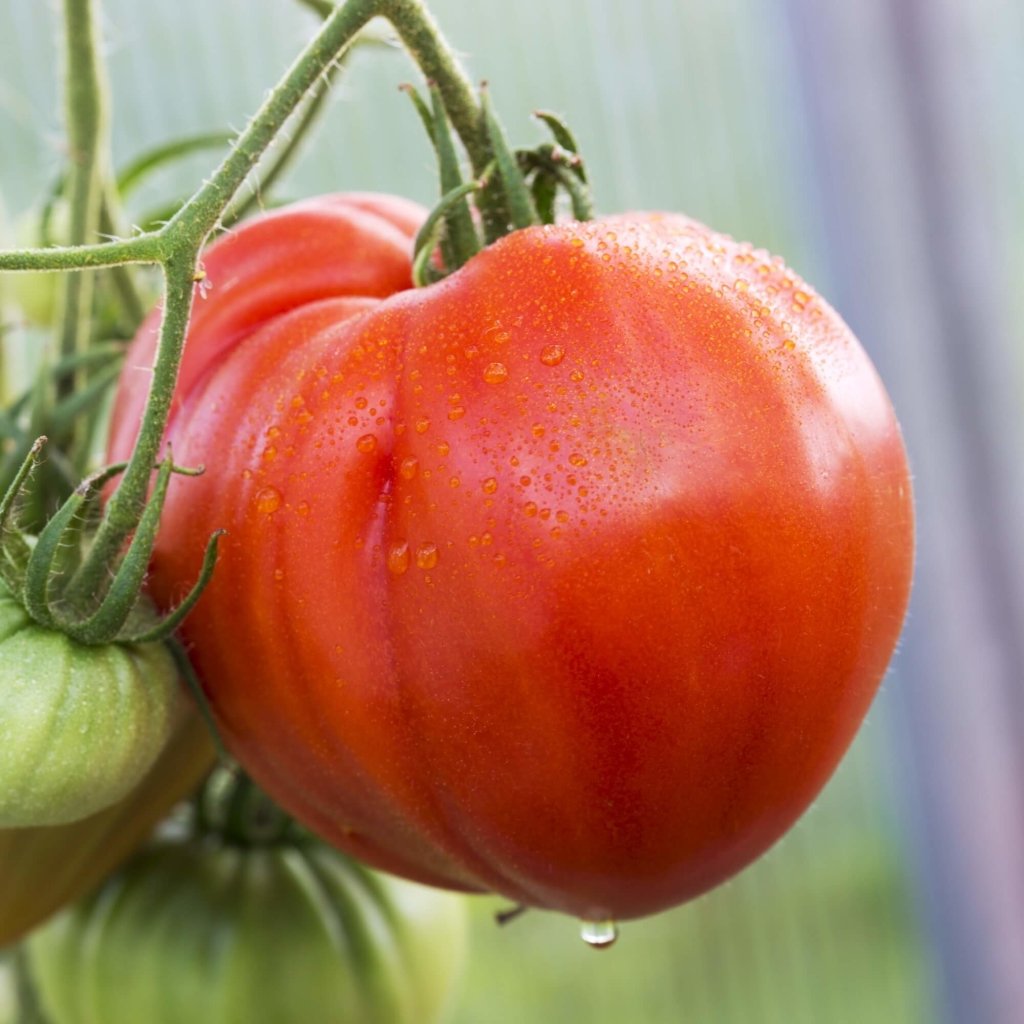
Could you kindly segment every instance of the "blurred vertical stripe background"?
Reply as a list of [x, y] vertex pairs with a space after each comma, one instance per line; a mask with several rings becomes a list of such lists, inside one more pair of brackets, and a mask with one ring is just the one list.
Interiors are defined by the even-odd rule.
[[[793, 833], [748, 872], [706, 898], [650, 921], [627, 924], [615, 950], [598, 955], [582, 945], [572, 921], [533, 912], [501, 930], [491, 923], [494, 901], [477, 900], [472, 958], [455, 1024], [586, 1021], [601, 1024], [1017, 1024], [1024, 1020], [1024, 467], [1023, 327], [1024, 6], [1013, 0], [544, 0], [433, 0], [429, 5], [476, 77], [488, 79], [514, 142], [531, 143], [540, 136], [528, 113], [545, 106], [566, 114], [584, 148], [601, 209], [677, 209], [781, 254], [839, 308], [876, 361], [904, 424], [916, 484], [920, 527], [917, 581], [905, 640], [865, 729], [828, 789]], [[296, 0], [180, 0], [174, 5], [105, 0], [105, 35], [115, 100], [114, 145], [120, 162], [168, 138], [243, 124], [316, 26]], [[434, 200], [431, 150], [399, 85], [414, 73], [400, 53], [368, 48], [355, 55], [302, 159], [276, 193], [281, 199], [335, 189], [379, 189]], [[10, 222], [41, 201], [59, 166], [57, 5], [0, 0], [0, 196]], [[214, 163], [204, 154], [156, 177], [137, 198], [135, 217], [159, 200], [186, 194]]]

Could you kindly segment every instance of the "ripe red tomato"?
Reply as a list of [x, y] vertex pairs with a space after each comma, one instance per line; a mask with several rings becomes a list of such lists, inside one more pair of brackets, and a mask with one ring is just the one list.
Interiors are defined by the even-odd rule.
[[[702, 893], [755, 859], [795, 821], [827, 780], [857, 729], [885, 671], [903, 620], [912, 567], [912, 496], [900, 433], [885, 391], [864, 352], [833, 310], [780, 262], [677, 215], [627, 215], [590, 223], [526, 229], [497, 242], [441, 283], [386, 299], [304, 301], [257, 329], [224, 337], [198, 325], [191, 344], [219, 355], [205, 376], [185, 384], [170, 432], [177, 460], [207, 465], [205, 477], [173, 481], [151, 577], [157, 599], [172, 603], [193, 582], [208, 533], [228, 529], [214, 581], [184, 628], [225, 738], [245, 766], [285, 807], [341, 847], [377, 866], [419, 880], [464, 889], [492, 889], [518, 901], [598, 920], [648, 914]], [[241, 278], [239, 288], [259, 299], [265, 283]]]
[[[191, 315], [189, 339], [180, 368], [176, 399], [191, 392], [203, 375], [241, 339], [265, 322], [296, 306], [325, 298], [347, 295], [384, 297], [412, 285], [409, 249], [426, 212], [417, 204], [402, 198], [374, 193], [353, 193], [318, 196], [261, 215], [222, 237], [204, 256], [203, 277]], [[127, 453], [131, 450], [148, 393], [161, 313], [155, 309], [139, 330], [119, 386], [110, 447]]]

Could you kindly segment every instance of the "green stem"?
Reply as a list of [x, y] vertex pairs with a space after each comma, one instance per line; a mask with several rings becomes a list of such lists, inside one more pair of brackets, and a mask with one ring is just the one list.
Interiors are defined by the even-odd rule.
[[502, 179], [504, 193], [507, 198], [511, 223], [517, 230], [539, 223], [530, 194], [518, 165], [516, 158], [509, 145], [499, 121], [493, 111], [488, 91], [485, 87], [482, 91], [482, 101], [485, 123], [499, 173]]
[[160, 233], [152, 233], [131, 238], [90, 245], [60, 246], [33, 250], [14, 250], [0, 251], [0, 271], [70, 271], [103, 268], [132, 263], [158, 264], [164, 260], [167, 247]]
[[437, 84], [450, 120], [465, 147], [475, 174], [481, 174], [491, 157], [479, 103], [473, 86], [422, 0], [378, 0], [379, 13], [390, 21], [415, 62], [427, 79]]
[[224, 211], [266, 150], [302, 99], [318, 81], [355, 35], [389, 0], [349, 0], [331, 15], [317, 35], [292, 65], [279, 85], [270, 94], [214, 174], [159, 233], [165, 236], [183, 240], [183, 245], [197, 240], [196, 254], [209, 233], [216, 227]]
[[[437, 83], [449, 119], [465, 147], [475, 177], [480, 178], [493, 158], [480, 103], [454, 52], [448, 44], [422, 0], [379, 0], [379, 13], [390, 21], [415, 62], [427, 79]], [[504, 199], [493, 183], [480, 192], [480, 209], [484, 220], [485, 234], [489, 240], [506, 231], [508, 220]]]
[[349, 42], [340, 56], [329, 66], [318, 89], [309, 99], [287, 141], [247, 198], [239, 201], [224, 215], [224, 223], [230, 224], [234, 223], [251, 213], [266, 194], [292, 163], [310, 129], [322, 111], [333, 80], [344, 67], [346, 57], [350, 54], [353, 44]]
[[111, 565], [128, 537], [138, 525], [147, 499], [152, 472], [159, 459], [162, 440], [173, 396], [193, 298], [197, 253], [183, 259], [169, 260], [164, 264], [165, 303], [152, 380], [137, 441], [124, 474], [109, 502], [89, 552], [65, 593], [65, 599], [73, 606], [90, 596], [101, 595], [109, 585]]
[[[95, 36], [95, 14], [92, 0], [64, 0], [66, 62], [65, 77], [65, 97], [69, 154], [68, 195], [70, 210], [69, 243], [76, 245], [93, 242], [98, 234], [108, 126], [106, 85]], [[59, 349], [62, 358], [83, 352], [89, 341], [95, 280], [92, 273], [68, 275], [64, 280]], [[66, 395], [75, 389], [78, 374], [72, 373], [58, 382], [58, 395]]]

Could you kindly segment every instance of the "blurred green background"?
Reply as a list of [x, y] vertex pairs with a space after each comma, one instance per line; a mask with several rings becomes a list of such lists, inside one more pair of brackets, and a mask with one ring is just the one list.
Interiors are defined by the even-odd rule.
[[[676, 208], [778, 253], [829, 296], [856, 329], [888, 382], [907, 432], [921, 515], [919, 575], [908, 637], [864, 731], [825, 794], [789, 837], [740, 878], [695, 903], [649, 921], [626, 923], [616, 948], [599, 954], [583, 946], [575, 922], [535, 912], [500, 929], [491, 919], [500, 902], [475, 901], [472, 955], [455, 1024], [546, 1022], [725, 1024], [1021, 1024], [1024, 1007], [1024, 838], [1021, 756], [1024, 576], [1021, 553], [1021, 319], [1024, 21], [1020, 3], [995, 0], [868, 0], [855, 4], [791, 0], [477, 0], [433, 0], [430, 7], [477, 77], [487, 78], [514, 142], [532, 144], [541, 134], [528, 115], [541, 106], [566, 114], [588, 159], [600, 209]], [[311, 33], [316, 19], [295, 0], [181, 0], [173, 5], [106, 0], [104, 28], [115, 99], [114, 150], [120, 161], [169, 138], [242, 124]], [[431, 153], [408, 101], [396, 87], [414, 73], [400, 52], [368, 48], [356, 54], [314, 136], [277, 195], [287, 198], [342, 188], [394, 191], [431, 203], [435, 188]], [[61, 161], [55, 5], [0, 0], [0, 194], [10, 223], [41, 200]], [[188, 191], [213, 165], [206, 154], [152, 180], [132, 211]]]

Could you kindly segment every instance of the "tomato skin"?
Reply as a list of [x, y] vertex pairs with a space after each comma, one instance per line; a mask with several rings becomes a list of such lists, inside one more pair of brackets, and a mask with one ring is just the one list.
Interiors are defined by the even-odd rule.
[[[373, 193], [329, 194], [298, 202], [247, 221], [223, 236], [206, 251], [201, 268], [204, 275], [191, 314], [189, 340], [179, 369], [178, 394], [187, 394], [203, 376], [240, 338], [268, 320], [298, 305], [341, 294], [383, 297], [411, 286], [410, 247], [426, 212], [417, 204], [399, 197]], [[156, 308], [142, 325], [131, 348], [119, 387], [112, 422], [111, 446], [120, 450], [131, 450], [148, 393], [162, 312]]]
[[515, 232], [436, 286], [375, 302], [329, 301], [302, 306], [245, 337], [184, 403], [171, 429], [176, 459], [209, 467], [201, 479], [173, 482], [152, 572], [157, 599], [174, 601], [194, 576], [205, 536], [217, 526], [228, 529], [215, 579], [185, 629], [227, 744], [274, 798], [334, 843], [385, 869], [448, 887], [497, 890], [519, 901], [595, 919], [640, 917], [698, 895], [754, 860], [796, 820], [830, 776], [868, 709], [898, 637], [909, 592], [913, 544], [911, 492], [903, 444], [888, 398], [865, 354], [835, 312], [782, 264], [682, 217], [645, 214]]
[[432, 1024], [442, 1017], [461, 969], [465, 938], [465, 912], [459, 898], [372, 873], [321, 843], [242, 848], [202, 840], [164, 841], [140, 853], [124, 870], [28, 940], [29, 962], [44, 1006], [53, 1024], [177, 1024], [191, 1020], [208, 1024], [276, 1024], [311, 1020], [322, 1024]]

